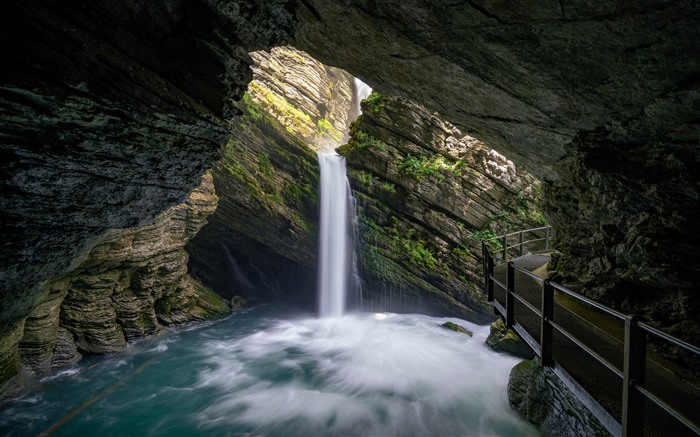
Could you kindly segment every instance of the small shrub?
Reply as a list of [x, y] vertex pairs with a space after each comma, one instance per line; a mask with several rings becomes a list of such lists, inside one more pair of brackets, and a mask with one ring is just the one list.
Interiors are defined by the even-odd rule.
[[393, 194], [396, 193], [396, 188], [394, 184], [389, 182], [387, 182], [382, 185], [382, 189], [385, 191]]
[[386, 147], [385, 143], [362, 130], [358, 130], [353, 133], [350, 143], [355, 147], [362, 149], [371, 148], [375, 148], [386, 151]]

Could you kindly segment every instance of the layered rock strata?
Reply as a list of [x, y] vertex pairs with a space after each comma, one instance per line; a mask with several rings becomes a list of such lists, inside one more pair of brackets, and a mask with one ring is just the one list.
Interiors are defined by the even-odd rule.
[[252, 53], [254, 78], [249, 87], [250, 95], [255, 103], [285, 126], [287, 130], [302, 140], [314, 150], [325, 150], [346, 142], [350, 121], [360, 115], [354, 113], [359, 102], [354, 102], [353, 77], [345, 71], [325, 65], [305, 53], [291, 47], [277, 47], [268, 52], [262, 51]]
[[492, 320], [492, 310], [486, 302], [482, 291], [481, 240], [516, 229], [540, 226], [545, 222], [538, 209], [539, 181], [478, 140], [463, 134], [456, 128], [425, 108], [405, 100], [373, 93], [362, 105], [363, 114], [353, 125], [350, 142], [339, 149], [348, 159], [349, 174], [358, 206], [361, 263], [367, 284], [363, 289], [364, 300], [378, 309], [407, 310], [425, 310], [458, 315], [482, 322]]
[[212, 175], [206, 174], [199, 187], [192, 192], [186, 202], [171, 208], [147, 225], [137, 228], [110, 231], [89, 253], [84, 261], [70, 274], [48, 283], [41, 302], [25, 320], [23, 334], [19, 342], [19, 351], [24, 367], [35, 374], [78, 360], [82, 354], [100, 354], [123, 350], [129, 342], [160, 332], [163, 326], [186, 323], [220, 316], [228, 312], [228, 308], [219, 297], [187, 274], [188, 255], [184, 250], [185, 243], [195, 235], [216, 207]]
[[285, 1], [260, 2], [178, 0], [166, 3], [122, 2], [99, 0], [75, 6], [58, 2], [12, 1], [5, 4], [1, 20], [3, 69], [0, 73], [0, 140], [2, 191], [2, 256], [0, 314], [0, 385], [18, 371], [17, 343], [23, 332], [24, 319], [46, 298], [51, 282], [77, 268], [109, 229], [122, 229], [145, 225], [167, 209], [184, 201], [216, 158], [228, 130], [223, 118], [235, 112], [229, 101], [240, 98], [251, 77], [249, 51], [277, 45], [288, 38], [292, 24], [292, 13]]
[[534, 174], [551, 182], [546, 211], [560, 240], [556, 247], [562, 252], [557, 267], [563, 278], [583, 284], [581, 292], [627, 311], [644, 313], [651, 322], [700, 344], [700, 308], [695, 297], [700, 286], [698, 271], [698, 159], [700, 92], [697, 79], [700, 73], [700, 45], [697, 31], [700, 9], [695, 0], [593, 3], [585, 1], [532, 3], [481, 1], [444, 3], [412, 1], [355, 2], [306, 0], [300, 4], [294, 44], [326, 63], [346, 69], [378, 90], [422, 103]]
[[186, 247], [191, 256], [190, 266], [193, 273], [223, 296], [243, 295], [248, 301], [283, 299], [289, 304], [298, 299], [307, 303], [315, 294], [315, 284], [318, 214], [318, 166], [316, 154], [304, 143], [249, 98], [243, 105], [245, 113], [236, 123], [230, 140], [223, 150], [223, 156], [212, 171], [219, 198], [219, 206], [197, 237]]
[[233, 122], [232, 135], [213, 171], [215, 183], [220, 200], [218, 208], [202, 231], [186, 248], [192, 255], [190, 266], [196, 275], [224, 296], [239, 294], [250, 300], [284, 299], [286, 305], [313, 302], [316, 285], [318, 206], [318, 159], [313, 150], [323, 149], [328, 144], [340, 144], [344, 138], [353, 108], [353, 78], [345, 72], [323, 65], [307, 54], [289, 47], [280, 47], [267, 52], [252, 53], [254, 78], [240, 106], [244, 115]]

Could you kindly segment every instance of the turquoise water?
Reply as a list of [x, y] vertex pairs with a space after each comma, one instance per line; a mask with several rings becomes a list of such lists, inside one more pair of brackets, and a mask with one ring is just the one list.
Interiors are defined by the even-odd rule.
[[[482, 345], [489, 327], [480, 327], [458, 319], [396, 314], [356, 314], [335, 318], [291, 317], [271, 309], [260, 308], [249, 310], [213, 324], [170, 333], [129, 347], [125, 352], [106, 357], [83, 360], [79, 365], [43, 379], [39, 386], [20, 398], [4, 404], [0, 410], [0, 434], [11, 436], [45, 435], [60, 436], [501, 436], [539, 435], [513, 412], [507, 404], [506, 389], [508, 373], [518, 360], [492, 352]], [[474, 338], [439, 327], [448, 319], [474, 330]]]

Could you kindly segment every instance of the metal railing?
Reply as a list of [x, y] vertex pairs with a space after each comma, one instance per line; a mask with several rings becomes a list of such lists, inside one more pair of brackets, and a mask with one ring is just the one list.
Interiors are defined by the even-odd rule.
[[[637, 316], [624, 314], [571, 291], [565, 287], [508, 262], [508, 250], [515, 248], [518, 255], [524, 255], [526, 244], [542, 241], [545, 249], [551, 247], [549, 243], [552, 233], [550, 227], [541, 227], [503, 235], [482, 242], [483, 266], [486, 292], [489, 302], [493, 302], [495, 312], [503, 318], [506, 326], [512, 329], [539, 355], [541, 365], [552, 368], [561, 379], [591, 411], [612, 434], [628, 437], [645, 435], [644, 407], [647, 400], [691, 432], [700, 435], [700, 427], [697, 418], [691, 419], [666, 401], [647, 384], [647, 340], [650, 336], [700, 357], [700, 349], [648, 325]], [[555, 292], [584, 304], [607, 316], [624, 323], [623, 364], [621, 368], [576, 335], [554, 320]], [[622, 382], [621, 414], [617, 414], [619, 420], [605, 408], [569, 373], [566, 366], [556, 360], [553, 353], [555, 334], [576, 346]], [[516, 273], [540, 284], [539, 307], [517, 292]], [[530, 324], [530, 333], [518, 320], [527, 316], [516, 312], [516, 301], [539, 320], [539, 332]], [[495, 261], [506, 261], [505, 284], [493, 275]], [[503, 304], [493, 297], [496, 286], [504, 295]], [[538, 233], [545, 236], [524, 241], [523, 235]], [[512, 236], [517, 236], [517, 243], [509, 244]], [[501, 244], [492, 244], [497, 240]]]
[[[525, 247], [544, 240], [543, 247], [538, 248], [548, 250], [550, 246], [550, 242], [553, 234], [550, 225], [541, 227], [517, 231], [483, 240], [482, 245], [486, 245], [490, 247], [494, 256], [499, 253], [502, 254], [496, 259], [500, 259], [505, 262], [511, 249], [517, 249], [515, 253], [522, 257], [525, 252]], [[525, 240], [526, 236], [531, 239]], [[545, 234], [541, 236], [537, 234]]]

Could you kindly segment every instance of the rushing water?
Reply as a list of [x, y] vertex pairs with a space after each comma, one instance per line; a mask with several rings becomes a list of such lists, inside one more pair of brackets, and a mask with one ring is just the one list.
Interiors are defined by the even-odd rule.
[[[357, 281], [355, 251], [351, 237], [353, 233], [350, 225], [354, 217], [354, 201], [346, 174], [346, 165], [345, 158], [337, 154], [334, 149], [341, 144], [330, 144], [326, 150], [318, 153], [320, 172], [320, 206], [319, 263], [318, 304], [320, 317], [337, 317], [343, 315], [348, 300], [358, 301], [354, 296], [348, 296], [348, 290], [357, 291], [357, 285], [351, 283]], [[360, 102], [372, 92], [370, 87], [355, 77], [353, 82], [354, 94], [353, 100], [356, 116], [361, 113]]]
[[345, 158], [334, 153], [319, 153], [320, 179], [320, 206], [321, 210], [319, 244], [319, 277], [318, 294], [319, 312], [321, 317], [334, 317], [341, 316], [345, 310], [347, 295], [347, 287], [350, 276], [351, 244], [349, 240], [348, 213], [348, 206], [351, 202], [351, 196], [346, 175]]
[[[345, 314], [348, 287], [353, 271], [353, 246], [349, 238], [353, 202], [346, 174], [344, 158], [331, 151], [319, 154], [321, 173], [321, 207], [319, 307], [321, 317], [290, 317], [267, 307], [241, 312], [219, 322], [175, 332], [130, 346], [125, 352], [106, 357], [85, 359], [78, 365], [46, 378], [21, 398], [5, 403], [0, 410], [0, 434], [10, 436], [456, 436], [519, 436], [538, 435], [536, 431], [512, 412], [506, 400], [507, 377], [516, 360], [488, 350], [483, 344], [489, 328], [452, 318], [376, 313]], [[448, 319], [474, 330], [473, 338], [439, 327]], [[356, 84], [356, 104], [372, 90], [360, 82]], [[234, 258], [226, 251], [237, 275], [242, 277]]]
[[[333, 318], [292, 318], [269, 309], [259, 308], [234, 315], [226, 320], [139, 343], [114, 356], [84, 360], [81, 364], [44, 379], [42, 386], [17, 400], [6, 403], [0, 412], [0, 434], [11, 436], [34, 436], [51, 429], [53, 436], [494, 436], [525, 436], [538, 434], [511, 411], [506, 400], [507, 375], [517, 360], [490, 351], [482, 344], [489, 328], [454, 319], [392, 314], [354, 314]], [[474, 330], [474, 338], [439, 327], [448, 319]]]

